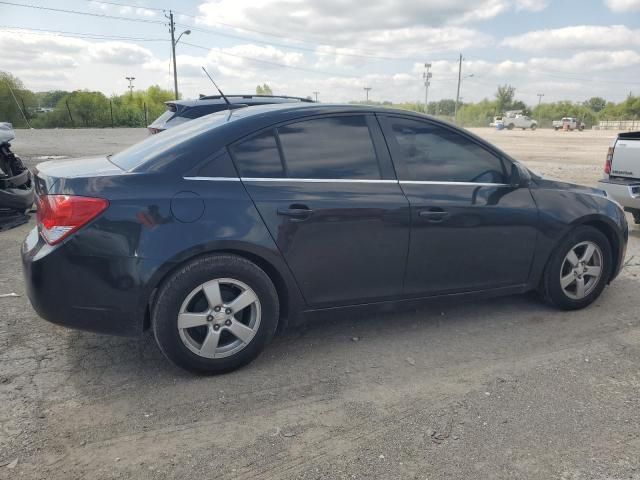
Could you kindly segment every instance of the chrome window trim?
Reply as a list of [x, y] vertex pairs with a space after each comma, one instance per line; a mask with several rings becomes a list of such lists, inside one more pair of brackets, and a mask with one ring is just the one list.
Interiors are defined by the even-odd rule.
[[411, 184], [420, 185], [449, 185], [478, 186], [510, 186], [509, 184], [501, 183], [479, 182], [465, 182], [443, 181], [420, 181], [400, 180], [399, 183], [402, 184], [413, 185]]
[[453, 186], [457, 185], [468, 186], [492, 186], [507, 187], [511, 185], [503, 183], [475, 182], [434, 181], [422, 181], [379, 179], [327, 179], [305, 178], [279, 178], [257, 177], [214, 177], [192, 176], [190, 177], [183, 177], [184, 180], [203, 181], [262, 182], [286, 182], [309, 183], [360, 183], [383, 184], [432, 185], [449, 185]]
[[239, 182], [241, 178], [235, 177], [211, 177], [197, 176], [194, 176], [190, 177], [183, 177], [184, 180], [205, 181], [230, 181]]
[[392, 183], [397, 184], [398, 180], [366, 179], [325, 179], [303, 178], [265, 178], [241, 177], [242, 182], [287, 182], [310, 183], [365, 183], [388, 184]]

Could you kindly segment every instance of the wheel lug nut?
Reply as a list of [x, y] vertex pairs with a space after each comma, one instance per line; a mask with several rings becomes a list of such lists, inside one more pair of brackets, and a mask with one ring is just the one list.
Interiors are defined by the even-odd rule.
[[213, 327], [214, 331], [218, 331], [220, 328], [221, 327], [217, 324], [214, 324]]
[[221, 310], [221, 306], [215, 306], [214, 309], [215, 312], [220, 312]]
[[209, 322], [213, 321], [214, 317], [212, 315], [208, 315], [207, 317], [207, 321]]
[[231, 322], [232, 323], [230, 319], [228, 319], [225, 321], [225, 325], [227, 326], [231, 326]]
[[230, 308], [226, 308], [225, 311], [226, 314], [228, 315], [232, 314], [232, 309]]

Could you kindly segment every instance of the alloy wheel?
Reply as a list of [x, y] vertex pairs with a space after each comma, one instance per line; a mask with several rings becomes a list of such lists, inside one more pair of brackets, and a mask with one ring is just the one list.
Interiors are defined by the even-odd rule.
[[206, 282], [193, 289], [183, 302], [179, 310], [177, 326], [182, 343], [196, 355], [207, 358], [220, 358], [232, 356], [245, 348], [252, 340], [258, 331], [261, 319], [261, 306], [257, 294], [246, 284], [236, 279], [228, 278], [220, 278]]
[[566, 296], [574, 300], [580, 300], [586, 297], [595, 289], [599, 282], [602, 274], [603, 264], [603, 255], [599, 246], [595, 243], [591, 241], [583, 241], [571, 248], [565, 257], [560, 272], [560, 284], [563, 291]]

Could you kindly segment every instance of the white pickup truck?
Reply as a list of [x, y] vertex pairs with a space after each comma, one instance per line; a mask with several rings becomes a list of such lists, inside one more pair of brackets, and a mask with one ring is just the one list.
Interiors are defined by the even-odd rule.
[[626, 211], [632, 213], [636, 224], [640, 224], [640, 132], [619, 133], [608, 151], [605, 166], [605, 177], [599, 181], [599, 187], [606, 191], [608, 196], [621, 204]]
[[585, 127], [584, 123], [573, 117], [565, 117], [560, 120], [552, 122], [552, 127], [557, 131], [565, 128], [565, 124], [569, 130], [571, 131], [576, 130], [583, 131]]

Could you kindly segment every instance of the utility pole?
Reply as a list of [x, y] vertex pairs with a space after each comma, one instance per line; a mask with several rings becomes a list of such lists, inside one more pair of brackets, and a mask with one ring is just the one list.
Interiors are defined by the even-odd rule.
[[135, 79], [135, 77], [125, 77], [129, 82], [129, 86], [127, 87], [130, 91], [130, 97], [132, 98], [133, 91], [134, 87], [132, 83]]
[[364, 89], [366, 92], [366, 103], [370, 102], [369, 101], [369, 91], [372, 90], [372, 87], [364, 87]]
[[318, 102], [318, 94], [321, 92], [315, 91], [313, 93], [315, 96], [315, 102]]
[[173, 70], [174, 80], [174, 89], [175, 99], [178, 100], [179, 98], [178, 86], [177, 73], [176, 46], [183, 35], [190, 35], [192, 30], [185, 30], [179, 35], [177, 39], [175, 37], [175, 25], [173, 12], [170, 9], [168, 17], [165, 13], [165, 17], [169, 20], [169, 29], [171, 37], [172, 55]]
[[539, 98], [538, 106], [540, 106], [542, 99], [543, 96], [544, 98], [544, 93], [538, 93], [537, 95]]
[[463, 57], [461, 53], [459, 56], [459, 64], [458, 81], [456, 99], [454, 110], [454, 120], [457, 124], [457, 115], [459, 99], [460, 95], [461, 78], [461, 74]]
[[174, 79], [174, 85], [175, 99], [178, 100], [179, 98], [177, 78], [176, 60], [175, 45], [176, 47], [175, 36], [175, 30], [174, 17], [172, 12], [170, 9], [169, 14], [169, 18], [170, 24], [169, 26], [171, 38], [172, 54], [173, 67]]
[[430, 80], [432, 77], [432, 75], [430, 71], [431, 67], [431, 63], [424, 63], [425, 71], [423, 74], [424, 83], [425, 89], [425, 114], [429, 113], [428, 112], [428, 89], [430, 85]]

